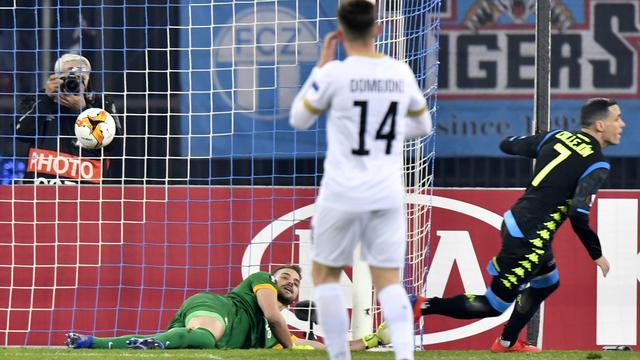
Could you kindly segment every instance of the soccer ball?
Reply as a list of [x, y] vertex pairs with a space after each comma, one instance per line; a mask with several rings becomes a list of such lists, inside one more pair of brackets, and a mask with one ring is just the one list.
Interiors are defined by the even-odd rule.
[[112, 116], [106, 111], [100, 108], [91, 108], [82, 112], [77, 118], [75, 124], [75, 134], [81, 146], [86, 149], [99, 149], [108, 145], [112, 142], [116, 133], [116, 125]]

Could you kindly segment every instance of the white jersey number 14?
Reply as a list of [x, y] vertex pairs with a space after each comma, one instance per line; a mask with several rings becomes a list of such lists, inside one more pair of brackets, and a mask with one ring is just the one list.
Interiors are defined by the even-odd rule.
[[[398, 102], [392, 101], [376, 134], [375, 140], [385, 140], [387, 141], [385, 154], [390, 154], [391, 150], [392, 142], [395, 138], [395, 129], [397, 109]], [[362, 156], [369, 155], [369, 151], [366, 147], [365, 140], [367, 121], [367, 113], [368, 101], [354, 101], [354, 106], [360, 107], [359, 145], [357, 149], [352, 149], [352, 154]], [[383, 132], [389, 119], [391, 120], [388, 133], [383, 133]]]

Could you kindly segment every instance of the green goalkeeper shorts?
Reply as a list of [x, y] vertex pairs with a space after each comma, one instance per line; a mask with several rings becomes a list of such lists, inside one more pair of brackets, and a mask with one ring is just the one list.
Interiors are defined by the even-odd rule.
[[216, 348], [241, 348], [245, 347], [245, 340], [250, 331], [250, 325], [249, 321], [243, 313], [239, 312], [232, 300], [225, 296], [208, 292], [200, 292], [186, 299], [168, 326], [167, 330], [178, 327], [185, 327], [190, 319], [195, 316], [210, 316], [215, 318], [222, 322], [225, 327], [224, 334], [221, 339], [216, 339]]

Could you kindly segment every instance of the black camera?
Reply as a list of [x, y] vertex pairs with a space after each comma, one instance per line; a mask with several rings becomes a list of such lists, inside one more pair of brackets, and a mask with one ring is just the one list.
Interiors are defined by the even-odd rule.
[[75, 94], [80, 93], [81, 87], [83, 80], [82, 76], [72, 73], [60, 79], [64, 81], [60, 86], [60, 91], [67, 93], [73, 93]]

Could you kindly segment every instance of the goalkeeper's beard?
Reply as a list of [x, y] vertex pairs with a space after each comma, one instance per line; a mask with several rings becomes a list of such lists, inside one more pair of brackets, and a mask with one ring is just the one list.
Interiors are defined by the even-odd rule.
[[278, 300], [281, 304], [286, 305], [290, 305], [293, 303], [294, 299], [295, 298], [289, 297], [279, 291], [278, 294]]

